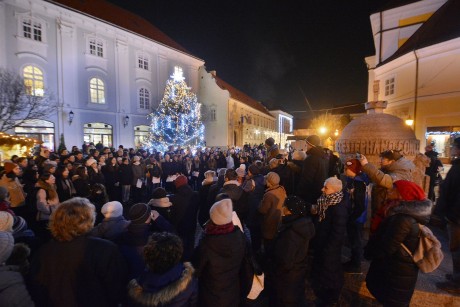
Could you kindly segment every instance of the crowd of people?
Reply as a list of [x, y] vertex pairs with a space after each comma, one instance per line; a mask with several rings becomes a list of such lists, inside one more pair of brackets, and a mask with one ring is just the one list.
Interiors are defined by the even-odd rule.
[[[330, 151], [321, 147], [320, 137], [313, 135], [306, 139], [307, 151], [280, 151], [271, 137], [263, 145], [238, 148], [199, 148], [195, 150], [172, 146], [166, 151], [101, 147], [91, 144], [53, 152], [42, 146], [33, 157], [13, 157], [3, 163], [0, 181], [0, 306], [302, 306], [306, 305], [305, 290], [309, 286], [316, 295], [316, 306], [334, 306], [339, 304], [345, 273], [361, 274], [363, 257], [372, 262], [367, 277], [367, 287], [377, 300], [388, 306], [408, 306], [415, 288], [419, 268], [399, 245], [403, 243], [412, 253], [417, 248], [418, 225], [429, 223], [433, 203], [423, 190], [412, 181], [413, 163], [394, 150], [382, 151], [380, 168], [368, 162], [365, 156], [353, 157], [343, 162]], [[450, 245], [454, 255], [459, 254], [457, 219], [460, 197], [454, 187], [459, 183], [458, 159], [454, 161], [441, 189], [437, 217], [448, 217], [452, 236], [458, 239]], [[453, 275], [444, 289], [453, 289], [460, 279], [460, 266], [454, 261]], [[363, 229], [367, 220], [371, 220], [371, 235], [368, 243], [364, 246]], [[342, 263], [342, 251], [345, 244], [352, 250], [348, 262]], [[454, 141], [453, 152], [460, 153], [459, 138]], [[372, 187], [372, 203], [367, 204]]]

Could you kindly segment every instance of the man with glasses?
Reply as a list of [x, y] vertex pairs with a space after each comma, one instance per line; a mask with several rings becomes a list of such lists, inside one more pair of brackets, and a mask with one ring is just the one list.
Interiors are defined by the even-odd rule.
[[443, 218], [447, 221], [449, 238], [449, 248], [452, 254], [453, 272], [452, 274], [446, 274], [447, 281], [435, 284], [438, 288], [453, 294], [460, 294], [460, 187], [460, 137], [457, 137], [453, 142], [451, 149], [451, 155], [452, 159], [451, 163], [451, 167], [440, 187], [440, 195], [435, 208], [435, 215]]

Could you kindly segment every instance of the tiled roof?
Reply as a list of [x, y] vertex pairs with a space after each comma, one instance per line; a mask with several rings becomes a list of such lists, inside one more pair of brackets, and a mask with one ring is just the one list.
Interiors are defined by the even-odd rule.
[[215, 78], [216, 83], [221, 89], [228, 90], [230, 94], [230, 97], [243, 103], [249, 106], [250, 107], [255, 109], [272, 117], [273, 117], [269, 112], [267, 108], [259, 102], [237, 89], [232, 86], [218, 77], [214, 75], [213, 76], [214, 80]]
[[393, 55], [378, 65], [379, 66], [383, 65], [395, 59], [415, 50], [430, 46], [460, 37], [460, 19], [459, 15], [460, 9], [460, 1], [456, 0], [449, 0], [434, 13]]
[[157, 42], [185, 53], [190, 54], [186, 49], [172, 39], [149, 22], [141, 17], [122, 8], [103, 0], [48, 0], [46, 1], [57, 5], [67, 7], [73, 10], [81, 12], [105, 21], [153, 40]]

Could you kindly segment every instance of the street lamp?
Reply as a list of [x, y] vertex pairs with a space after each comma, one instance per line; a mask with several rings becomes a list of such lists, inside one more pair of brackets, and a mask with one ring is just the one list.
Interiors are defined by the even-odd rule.
[[405, 120], [405, 124], [409, 126], [412, 126], [414, 122], [414, 121], [410, 116]]
[[128, 125], [129, 121], [129, 117], [127, 114], [124, 118], [124, 124], [123, 122], [124, 126], [125, 127]]
[[68, 115], [69, 126], [70, 124], [71, 126], [71, 124], [73, 121], [74, 116], [74, 112], [71, 110]]
[[325, 134], [327, 132], [327, 128], [323, 126], [322, 125], [319, 129], [320, 134]]

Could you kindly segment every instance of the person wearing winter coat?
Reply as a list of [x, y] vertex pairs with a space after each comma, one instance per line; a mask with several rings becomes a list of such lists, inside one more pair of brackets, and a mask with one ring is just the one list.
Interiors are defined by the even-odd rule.
[[209, 219], [209, 212], [210, 206], [208, 206], [207, 200], [211, 186], [217, 182], [216, 172], [212, 170], [205, 171], [205, 178], [202, 182], [199, 191], [199, 195], [200, 201], [199, 203], [198, 222], [202, 228]]
[[243, 224], [245, 224], [249, 211], [248, 195], [243, 189], [238, 181], [238, 176], [237, 172], [233, 169], [227, 169], [225, 172], [224, 182], [222, 187], [218, 193], [223, 193], [228, 195], [232, 200], [233, 204], [233, 208], [236, 213]]
[[5, 264], [12, 254], [14, 247], [14, 238], [10, 232], [0, 231], [0, 306], [7, 306], [30, 307], [35, 306], [26, 287], [24, 279], [20, 271], [18, 266]]
[[36, 185], [39, 188], [37, 192], [37, 202], [36, 204], [38, 213], [37, 218], [38, 221], [48, 221], [52, 213], [59, 205], [60, 201], [57, 192], [55, 182], [55, 176], [49, 173], [45, 173], [41, 175]]
[[394, 182], [395, 188], [388, 192], [384, 216], [375, 234], [371, 236], [365, 251], [365, 256], [371, 263], [366, 278], [366, 285], [371, 294], [381, 303], [385, 306], [409, 306], [415, 287], [419, 270], [412, 258], [400, 244], [404, 244], [413, 254], [417, 248], [419, 240], [419, 223], [425, 225], [429, 222], [433, 203], [425, 197], [425, 193], [419, 186], [412, 182], [404, 180], [399, 180]]
[[364, 223], [365, 224], [367, 220], [367, 210], [368, 206], [367, 187], [369, 184], [369, 179], [366, 174], [362, 172], [362, 167], [358, 159], [348, 159], [345, 164], [346, 186], [344, 192], [347, 203], [349, 218], [347, 224], [347, 235], [350, 246], [351, 254], [350, 260], [343, 265], [343, 268], [346, 273], [357, 274], [361, 274], [361, 266], [363, 250], [362, 244]]
[[88, 235], [94, 225], [94, 207], [87, 199], [76, 197], [62, 203], [53, 213], [50, 222], [50, 229], [54, 239], [41, 247], [36, 253], [31, 262], [29, 278], [29, 290], [35, 303], [40, 306], [117, 306], [121, 301], [126, 279], [125, 274], [125, 263], [116, 245], [108, 240], [93, 237]]
[[189, 260], [192, 255], [194, 246], [199, 200], [199, 196], [198, 192], [192, 190], [185, 175], [179, 175], [174, 182], [176, 193], [168, 197], [173, 205], [172, 209], [173, 213], [173, 224], [179, 236], [182, 239], [184, 248], [184, 260]]
[[55, 174], [56, 178], [56, 184], [58, 196], [60, 201], [62, 202], [67, 200], [75, 196], [76, 192], [74, 185], [69, 176], [70, 172], [66, 166], [60, 165], [57, 169]]
[[127, 231], [127, 228], [131, 222], [126, 220], [123, 216], [123, 207], [121, 203], [117, 201], [111, 201], [113, 202], [108, 202], [102, 206], [101, 211], [104, 217], [101, 223], [95, 226], [90, 233], [93, 236], [113, 241], [119, 236], [123, 233]]
[[196, 277], [194, 277], [194, 269], [190, 262], [181, 262], [183, 248], [181, 239], [176, 235], [165, 232], [160, 233], [154, 233], [150, 236], [147, 244], [145, 245], [143, 253], [147, 269], [139, 276], [129, 282], [128, 287], [129, 306], [159, 306], [178, 307], [187, 306], [192, 307], [197, 306], [198, 294], [198, 282]]
[[437, 284], [438, 288], [456, 295], [460, 294], [460, 187], [460, 137], [457, 137], [454, 141], [451, 148], [451, 155], [453, 158], [451, 162], [451, 167], [440, 187], [440, 193], [435, 210], [435, 214], [438, 219], [442, 219], [442, 225], [448, 224], [448, 233], [450, 241], [449, 249], [451, 253], [453, 261], [452, 274], [446, 274], [447, 281], [444, 281]]
[[381, 207], [384, 203], [386, 196], [388, 190], [393, 188], [394, 181], [403, 180], [413, 181], [412, 174], [415, 169], [415, 166], [413, 162], [403, 157], [399, 150], [386, 150], [380, 154], [380, 161], [381, 167], [380, 169], [368, 162], [365, 156], [361, 155], [360, 161], [363, 168], [363, 172], [366, 173], [374, 184], [372, 190], [372, 215], [374, 215]]
[[314, 255], [312, 269], [312, 287], [318, 300], [317, 304], [320, 306], [332, 305], [337, 303], [344, 283], [344, 279], [341, 261], [342, 249], [345, 237], [348, 216], [346, 200], [343, 196], [342, 187], [342, 182], [335, 177], [330, 177], [324, 182], [323, 193], [317, 200], [316, 207], [313, 211], [318, 217], [318, 222], [314, 242]]
[[130, 200], [130, 194], [131, 186], [133, 179], [133, 173], [131, 165], [129, 165], [129, 159], [127, 158], [122, 158], [122, 163], [119, 167], [119, 172], [118, 176], [122, 194], [122, 203], [125, 204]]
[[113, 157], [108, 159], [106, 165], [102, 166], [101, 171], [104, 177], [105, 181], [106, 190], [109, 197], [110, 201], [121, 200], [120, 193], [120, 187], [116, 184], [119, 183], [118, 174], [118, 164], [116, 159], [117, 158]]
[[282, 218], [282, 209], [287, 195], [285, 189], [279, 185], [280, 179], [279, 175], [273, 172], [269, 172], [266, 177], [266, 182], [267, 188], [260, 204], [258, 210], [263, 216], [263, 220], [261, 225], [263, 240], [266, 253], [270, 256], [273, 250], [273, 240], [276, 236], [278, 228]]
[[272, 279], [274, 296], [272, 300], [273, 306], [287, 307], [301, 306], [305, 301], [305, 282], [307, 270], [309, 243], [310, 239], [315, 235], [315, 229], [313, 223], [310, 217], [305, 215], [309, 208], [304, 200], [296, 196], [290, 196], [286, 198], [282, 211], [283, 213], [281, 224], [274, 242], [273, 271]]
[[167, 194], [165, 189], [161, 187], [157, 187], [154, 191], [153, 189], [152, 198], [148, 203], [151, 209], [156, 211], [170, 223], [172, 224], [174, 220], [173, 213], [173, 205], [170, 200]]
[[132, 175], [133, 173], [132, 182], [132, 186], [131, 190], [133, 195], [132, 194], [132, 198], [134, 202], [138, 202], [142, 200], [142, 197], [145, 190], [145, 182], [144, 184], [146, 171], [145, 164], [141, 163], [140, 158], [140, 156], [135, 156], [133, 157], [132, 168]]
[[235, 227], [232, 221], [233, 211], [232, 201], [229, 199], [224, 199], [215, 203], [210, 210], [210, 221], [206, 224], [203, 237], [197, 247], [193, 258], [193, 262], [199, 282], [199, 295], [198, 306], [207, 307], [230, 307], [239, 306], [240, 298], [240, 270], [243, 259], [246, 252], [246, 246], [245, 237], [238, 227]]
[[100, 167], [97, 162], [95, 158], [90, 157], [85, 163], [87, 168], [89, 181], [91, 185], [97, 183], [101, 184], [105, 184], [105, 180], [103, 175], [101, 171], [100, 172]]
[[145, 265], [143, 259], [143, 254], [144, 246], [146, 245], [151, 234], [155, 232], [160, 232], [164, 231], [173, 232], [174, 230], [171, 224], [156, 211], [150, 209], [148, 205], [144, 203], [136, 203], [128, 210], [127, 218], [130, 222], [125, 232], [116, 238], [115, 243], [118, 245], [121, 252], [126, 261], [128, 268], [128, 274], [129, 280], [137, 277], [144, 271]]
[[316, 135], [311, 135], [306, 140], [307, 152], [306, 150], [307, 158], [303, 161], [302, 170], [297, 187], [297, 195], [301, 197], [308, 203], [312, 204], [316, 202], [317, 198], [321, 196], [324, 181], [326, 180], [328, 171], [328, 161], [325, 157], [324, 152], [320, 144], [320, 138]]
[[72, 178], [73, 184], [75, 188], [77, 197], [83, 197], [87, 198], [90, 196], [91, 192], [89, 179], [87, 169], [85, 166], [78, 166], [76, 170], [75, 174]]
[[15, 211], [19, 210], [17, 213], [22, 209], [19, 208], [25, 205], [25, 199], [26, 195], [20, 182], [18, 176], [22, 174], [20, 167], [16, 163], [8, 162], [4, 162], [4, 171], [0, 174], [1, 178], [0, 181], [0, 185], [8, 190], [10, 197], [11, 208]]
[[248, 193], [248, 203], [249, 209], [248, 216], [246, 220], [246, 224], [250, 231], [252, 246], [254, 252], [258, 252], [262, 244], [262, 238], [261, 227], [262, 217], [258, 210], [259, 205], [263, 198], [265, 191], [265, 181], [264, 177], [261, 173], [260, 169], [255, 165], [250, 165], [248, 168], [248, 175], [246, 180], [243, 184], [243, 190]]

